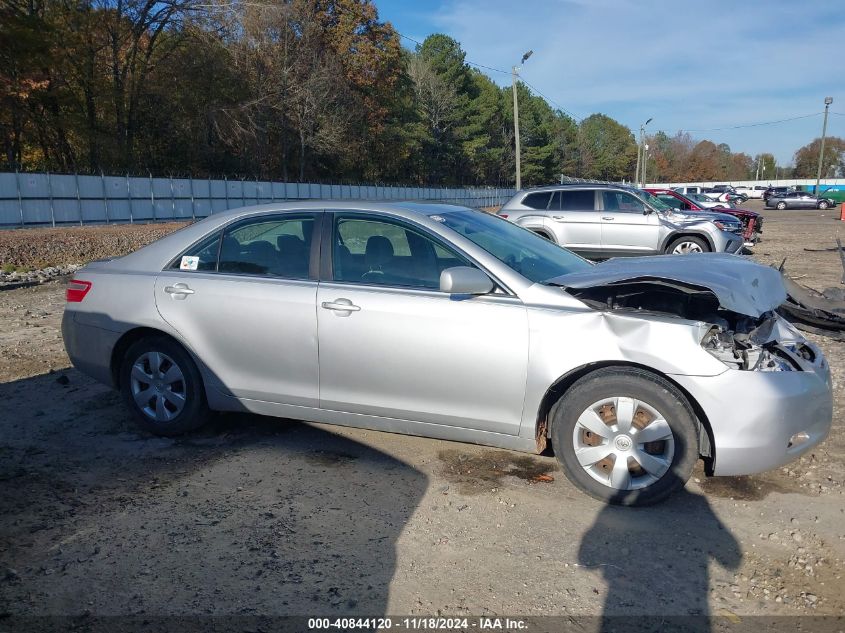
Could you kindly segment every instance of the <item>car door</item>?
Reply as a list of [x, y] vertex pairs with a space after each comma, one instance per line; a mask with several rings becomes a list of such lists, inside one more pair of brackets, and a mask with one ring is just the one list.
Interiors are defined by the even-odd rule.
[[818, 203], [817, 199], [813, 196], [809, 194], [805, 193], [800, 193], [798, 199], [799, 204], [800, 208], [807, 209], [815, 209]]
[[473, 264], [422, 228], [399, 218], [363, 213], [337, 212], [323, 242], [324, 276], [318, 288], [320, 407], [324, 409], [517, 435], [522, 414], [528, 357], [528, 328], [526, 308], [517, 297], [503, 292], [482, 296], [450, 295], [439, 291], [439, 272], [448, 267]]
[[213, 385], [226, 393], [241, 398], [304, 406], [318, 407], [317, 333], [316, 306], [318, 261], [314, 248], [318, 213], [288, 213], [276, 215], [263, 214], [232, 224], [186, 252], [158, 276], [155, 285], [155, 300], [159, 312], [206, 367]]
[[602, 225], [602, 245], [603, 253], [609, 256], [644, 255], [657, 252], [659, 248], [659, 217], [657, 213], [646, 213], [645, 203], [629, 192], [618, 190], [603, 190], [600, 197]]
[[555, 193], [550, 203], [548, 220], [550, 229], [555, 235], [559, 244], [585, 255], [596, 255], [601, 253], [601, 235], [602, 225], [601, 214], [596, 207], [596, 191], [592, 189], [565, 189]]

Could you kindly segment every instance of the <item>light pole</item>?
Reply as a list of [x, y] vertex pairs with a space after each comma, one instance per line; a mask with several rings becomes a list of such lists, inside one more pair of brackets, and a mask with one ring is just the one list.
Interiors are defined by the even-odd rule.
[[637, 160], [635, 180], [635, 183], [638, 187], [640, 184], [640, 177], [641, 159], [643, 143], [644, 131], [645, 127], [654, 119], [649, 117], [640, 127], [640, 134], [639, 138]]
[[516, 188], [517, 191], [521, 190], [521, 155], [519, 125], [517, 84], [519, 69], [533, 53], [533, 50], [529, 50], [523, 55], [519, 66], [512, 66], [512, 82], [513, 98], [514, 120], [515, 150]]
[[642, 179], [643, 181], [641, 186], [645, 188], [646, 182], [646, 173], [647, 159], [649, 147], [647, 143], [643, 147], [642, 173]]
[[817, 176], [814, 194], [819, 197], [820, 189], [820, 181], [822, 169], [827, 124], [829, 107], [833, 101], [832, 97], [826, 97], [824, 100], [825, 107], [824, 116], [823, 129], [821, 138], [821, 142], [819, 158]]

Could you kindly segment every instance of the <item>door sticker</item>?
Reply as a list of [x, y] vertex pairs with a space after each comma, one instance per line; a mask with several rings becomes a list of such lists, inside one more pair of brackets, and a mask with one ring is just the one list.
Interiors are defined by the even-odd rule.
[[199, 262], [199, 256], [182, 256], [180, 264], [180, 270], [197, 270]]

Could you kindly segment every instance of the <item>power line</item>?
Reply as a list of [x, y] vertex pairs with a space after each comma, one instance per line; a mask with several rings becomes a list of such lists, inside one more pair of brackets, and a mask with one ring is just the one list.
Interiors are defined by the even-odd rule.
[[728, 130], [747, 128], [778, 124], [791, 121], [809, 118], [818, 116], [822, 114], [822, 112], [815, 113], [788, 118], [779, 120], [762, 122], [716, 128], [704, 129], [682, 129], [681, 132], [708, 132]]
[[[533, 90], [537, 94], [556, 107], [577, 121], [583, 120], [579, 117], [566, 109], [561, 105], [542, 93], [536, 88], [520, 77], [520, 81]], [[479, 68], [496, 72], [507, 75], [511, 75], [511, 72], [497, 68], [481, 64], [465, 59], [464, 61], [469, 65]], [[415, 39], [400, 33], [397, 30], [397, 34], [401, 37], [421, 46], [422, 44]]]
[[[464, 59], [465, 63], [469, 64], [469, 65], [500, 73], [510, 75], [508, 74], [512, 74], [508, 71], [488, 66]], [[422, 47], [422, 43], [415, 39], [405, 35], [396, 31], [397, 35], [414, 43]]]
[[520, 81], [530, 88], [536, 93], [550, 103], [565, 113], [578, 122], [584, 119], [576, 115], [565, 108], [561, 105], [550, 98], [541, 92], [522, 78], [520, 76]]

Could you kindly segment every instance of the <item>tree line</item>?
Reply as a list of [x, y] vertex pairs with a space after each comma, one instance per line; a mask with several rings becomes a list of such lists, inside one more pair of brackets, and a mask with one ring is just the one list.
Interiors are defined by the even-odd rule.
[[[467, 62], [459, 42], [443, 34], [430, 35], [412, 51], [401, 46], [400, 36], [389, 22], [381, 21], [371, 0], [274, 0], [266, 3], [219, 0], [0, 0], [0, 141], [3, 169], [106, 173], [194, 174], [201, 177], [234, 174], [265, 179], [460, 185], [512, 185], [514, 178], [513, 106], [510, 87], [502, 88]], [[632, 180], [637, 158], [637, 140], [628, 128], [603, 113], [576, 120], [518, 83], [523, 182], [530, 186], [557, 181], [560, 174], [610, 180]], [[648, 180], [744, 179], [755, 173], [755, 159], [724, 146], [661, 132], [649, 138]], [[827, 140], [832, 163], [842, 170], [843, 140]], [[810, 145], [796, 153], [796, 171], [802, 167], [812, 152]]]

